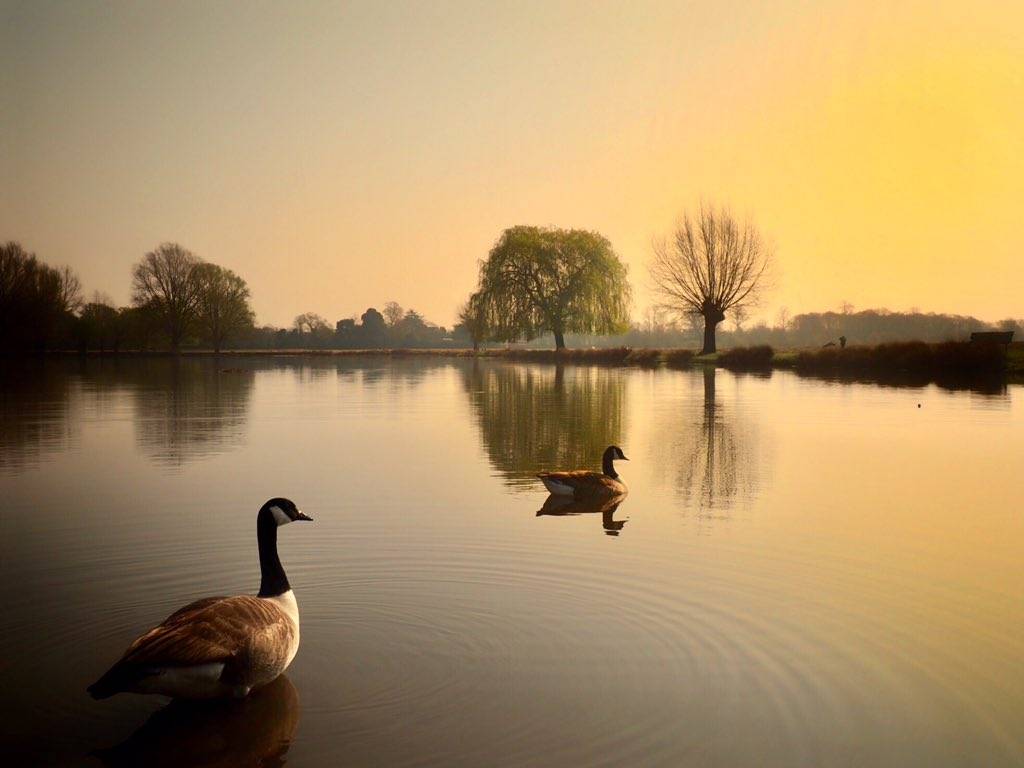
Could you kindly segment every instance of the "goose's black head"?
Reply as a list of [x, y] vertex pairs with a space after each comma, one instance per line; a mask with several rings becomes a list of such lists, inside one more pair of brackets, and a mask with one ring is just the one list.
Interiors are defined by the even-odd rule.
[[617, 446], [613, 445], [606, 448], [606, 455], [609, 455], [611, 459], [616, 460], [628, 460], [621, 449]]
[[604, 452], [602, 460], [602, 467], [604, 474], [616, 479], [618, 476], [613, 467], [613, 461], [618, 460], [629, 461], [619, 446], [611, 445]]
[[294, 521], [312, 521], [311, 517], [299, 510], [292, 500], [278, 497], [271, 499], [264, 504], [259, 513], [259, 519], [272, 519], [278, 527]]

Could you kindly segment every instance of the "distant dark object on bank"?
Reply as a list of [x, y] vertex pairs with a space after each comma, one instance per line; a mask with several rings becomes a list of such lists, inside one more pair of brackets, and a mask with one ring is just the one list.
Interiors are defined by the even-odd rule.
[[983, 332], [972, 332], [969, 340], [973, 343], [991, 343], [1000, 344], [1007, 346], [1012, 342], [1014, 331], [987, 331]]

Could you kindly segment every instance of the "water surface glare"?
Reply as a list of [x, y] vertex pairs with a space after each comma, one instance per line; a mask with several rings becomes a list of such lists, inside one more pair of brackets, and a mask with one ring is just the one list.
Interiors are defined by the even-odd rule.
[[[421, 358], [174, 360], [156, 358], [7, 364], [0, 383], [0, 560], [6, 600], [0, 631], [1, 759], [5, 765], [339, 765], [1004, 766], [1024, 764], [1024, 386], [993, 393], [822, 382], [779, 372], [766, 378], [710, 371], [639, 370]], [[138, 634], [197, 596], [256, 591], [255, 514], [263, 501], [277, 495], [293, 498], [317, 522], [283, 529], [279, 548], [302, 614], [302, 647], [287, 676], [243, 703], [189, 705], [129, 694], [94, 703], [84, 690]], [[631, 492], [621, 505], [607, 509], [548, 504], [536, 471], [599, 466], [601, 450], [615, 442], [632, 461], [618, 466]]]

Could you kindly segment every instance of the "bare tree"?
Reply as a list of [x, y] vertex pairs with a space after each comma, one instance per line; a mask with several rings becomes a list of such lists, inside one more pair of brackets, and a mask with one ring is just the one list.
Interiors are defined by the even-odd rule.
[[195, 269], [202, 261], [191, 252], [176, 243], [163, 243], [154, 250], [146, 254], [140, 262], [133, 267], [132, 280], [132, 299], [136, 307], [151, 307], [161, 320], [170, 339], [172, 350], [177, 351], [183, 338], [194, 321], [200, 294], [200, 283], [195, 277]]
[[742, 332], [744, 324], [749, 317], [749, 312], [747, 308], [743, 306], [738, 306], [733, 309], [733, 315], [734, 331], [737, 333]]
[[59, 289], [60, 293], [59, 298], [65, 312], [75, 314], [83, 307], [83, 300], [80, 280], [76, 273], [68, 266], [63, 266], [57, 270], [60, 280]]
[[306, 333], [316, 333], [331, 329], [325, 318], [316, 313], [308, 312], [296, 316], [293, 322], [293, 329], [301, 334]]
[[725, 319], [726, 313], [754, 304], [764, 284], [767, 271], [771, 261], [771, 254], [752, 224], [737, 222], [728, 210], [702, 207], [695, 218], [686, 213], [669, 241], [654, 244], [654, 256], [649, 267], [655, 291], [659, 294], [665, 307], [683, 317], [697, 315], [704, 319], [704, 341], [701, 355], [716, 352], [715, 333], [717, 325]]
[[790, 313], [788, 307], [783, 306], [778, 311], [776, 318], [776, 326], [783, 331], [788, 331], [790, 324]]
[[396, 326], [404, 317], [405, 313], [401, 306], [396, 301], [390, 301], [385, 304], [383, 311], [383, 315], [388, 325], [392, 327]]

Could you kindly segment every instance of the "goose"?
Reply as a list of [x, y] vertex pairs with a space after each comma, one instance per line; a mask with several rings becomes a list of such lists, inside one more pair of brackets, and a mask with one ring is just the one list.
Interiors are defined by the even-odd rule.
[[539, 473], [538, 477], [551, 494], [559, 496], [571, 496], [577, 499], [582, 499], [600, 496], [621, 495], [628, 492], [626, 486], [620, 479], [613, 466], [615, 460], [628, 460], [618, 446], [611, 445], [604, 452], [602, 459], [602, 473], [584, 470]]
[[275, 497], [264, 504], [257, 515], [257, 534], [261, 579], [259, 595], [220, 596], [203, 598], [181, 608], [155, 627], [136, 639], [114, 665], [87, 690], [96, 699], [104, 699], [121, 692], [156, 694], [185, 699], [241, 698], [276, 679], [291, 663], [299, 646], [299, 616], [297, 603], [277, 553], [277, 528], [294, 521], [312, 521], [291, 500]]

